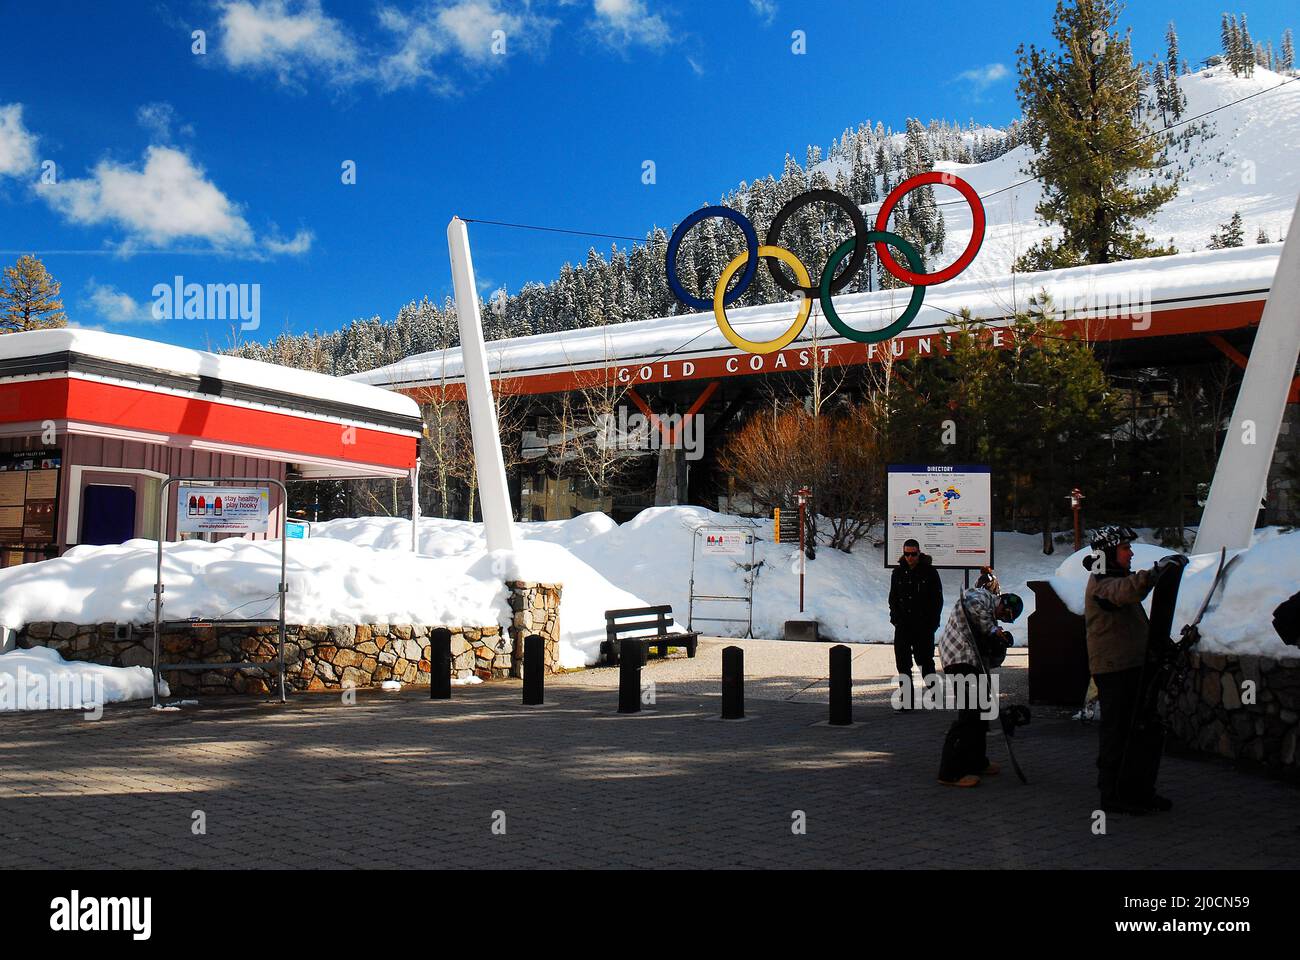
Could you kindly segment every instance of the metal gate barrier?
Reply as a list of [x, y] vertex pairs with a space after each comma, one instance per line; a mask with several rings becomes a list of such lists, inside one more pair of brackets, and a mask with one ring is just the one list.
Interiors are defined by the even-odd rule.
[[[747, 628], [745, 638], [752, 638], [753, 608], [753, 587], [756, 574], [755, 564], [756, 524], [743, 525], [734, 524], [730, 525], [702, 525], [693, 531], [687, 630], [693, 630], [694, 621], [745, 623]], [[695, 594], [695, 571], [697, 555], [711, 555], [706, 539], [704, 552], [700, 551], [700, 539], [702, 534], [722, 537], [740, 535], [744, 537], [744, 543], [740, 546], [748, 546], [749, 562], [745, 579], [748, 589], [746, 595], [719, 595]], [[723, 602], [744, 603], [747, 607], [747, 618], [721, 617], [697, 617], [693, 611], [697, 602]], [[724, 553], [725, 557], [738, 555], [734, 553]]]
[[[154, 588], [153, 673], [153, 705], [157, 707], [160, 676], [162, 672], [200, 672], [227, 669], [278, 669], [280, 702], [286, 702], [285, 665], [287, 571], [287, 541], [284, 528], [288, 507], [287, 487], [276, 478], [174, 477], [164, 482], [161, 492], [156, 577]], [[170, 486], [183, 483], [222, 484], [249, 486], [264, 484], [278, 486], [282, 495], [280, 516], [281, 567], [277, 590], [279, 614], [275, 619], [208, 618], [162, 619], [164, 586], [162, 574], [163, 545], [166, 534]], [[278, 655], [276, 660], [252, 663], [244, 662], [200, 662], [160, 664], [160, 641], [163, 628], [170, 626], [206, 627], [239, 626], [267, 626], [278, 625]]]

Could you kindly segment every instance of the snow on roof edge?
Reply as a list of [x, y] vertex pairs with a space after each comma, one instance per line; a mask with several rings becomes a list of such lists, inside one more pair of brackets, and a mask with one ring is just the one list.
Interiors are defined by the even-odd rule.
[[0, 335], [0, 360], [68, 351], [89, 355], [102, 359], [148, 367], [184, 375], [213, 377], [250, 386], [268, 387], [306, 398], [331, 400], [383, 412], [414, 417], [420, 417], [418, 405], [410, 398], [378, 386], [334, 376], [240, 357], [228, 356], [109, 332], [76, 328], [61, 328]]
[[[1226, 249], [1189, 252], [1164, 257], [1001, 276], [989, 279], [958, 280], [928, 288], [924, 310], [931, 313], [937, 300], [954, 312], [966, 305], [977, 318], [1009, 313], [1013, 299], [1024, 307], [1029, 297], [1046, 288], [1060, 300], [1117, 290], [1134, 292], [1155, 300], [1206, 293], [1237, 293], [1270, 288], [1282, 245], [1273, 243]], [[704, 351], [728, 348], [711, 314], [691, 313], [487, 341], [488, 363], [492, 373], [525, 366], [524, 360], [536, 360], [540, 351], [549, 354], [558, 347], [573, 364], [596, 362], [603, 356], [612, 363], [631, 353], [614, 345], [634, 344], [649, 352], [660, 352], [693, 338], [692, 348]], [[351, 381], [397, 388], [398, 384], [435, 380], [440, 375], [454, 381], [462, 375], [459, 346], [412, 355], [401, 361], [347, 376]], [[874, 311], [891, 314], [901, 308], [899, 289], [837, 296], [834, 301], [843, 316]], [[730, 309], [733, 326], [779, 318], [782, 327], [788, 324], [788, 303]]]

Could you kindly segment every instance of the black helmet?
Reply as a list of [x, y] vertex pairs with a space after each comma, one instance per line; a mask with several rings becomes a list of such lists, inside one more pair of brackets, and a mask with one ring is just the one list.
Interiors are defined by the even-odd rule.
[[1131, 542], [1137, 539], [1137, 534], [1132, 528], [1125, 526], [1109, 526], [1100, 530], [1090, 545], [1093, 550], [1100, 551], [1109, 551], [1127, 542]]

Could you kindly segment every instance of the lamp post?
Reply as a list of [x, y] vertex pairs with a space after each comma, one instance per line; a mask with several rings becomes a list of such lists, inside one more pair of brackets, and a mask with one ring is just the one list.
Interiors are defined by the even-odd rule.
[[804, 612], [804, 593], [806, 553], [805, 548], [805, 515], [807, 499], [810, 495], [810, 490], [806, 486], [799, 489], [798, 494], [799, 520], [799, 546], [800, 568], [799, 608], [800, 612]]
[[1076, 552], [1082, 548], [1081, 508], [1084, 495], [1079, 488], [1075, 486], [1068, 497], [1070, 501], [1073, 517], [1074, 547]]

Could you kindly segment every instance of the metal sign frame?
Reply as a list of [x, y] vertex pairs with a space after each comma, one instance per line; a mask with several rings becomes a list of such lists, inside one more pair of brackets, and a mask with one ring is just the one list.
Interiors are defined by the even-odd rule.
[[[154, 594], [153, 660], [152, 667], [153, 681], [152, 704], [157, 707], [160, 676], [161, 672], [192, 672], [225, 669], [278, 669], [281, 704], [286, 701], [285, 665], [287, 570], [287, 539], [285, 535], [285, 523], [288, 507], [287, 486], [276, 478], [220, 477], [172, 477], [165, 481], [160, 492], [160, 523], [157, 544], [157, 561]], [[220, 619], [191, 618], [176, 620], [162, 620], [164, 586], [162, 574], [163, 546], [166, 537], [170, 487], [183, 483], [202, 483], [251, 485], [266, 484], [278, 487], [282, 495], [280, 515], [281, 568], [278, 586], [279, 614], [277, 619]], [[276, 660], [257, 663], [235, 662], [160, 664], [160, 641], [163, 627], [172, 625], [201, 626], [278, 626], [278, 656]]]
[[[688, 630], [694, 630], [693, 621], [745, 623], [748, 628], [744, 638], [753, 638], [753, 588], [756, 577], [755, 558], [757, 524], [744, 525], [740, 524], [704, 524], [695, 528], [693, 532], [688, 609]], [[740, 531], [746, 535], [750, 549], [750, 559], [746, 579], [749, 593], [744, 596], [712, 595], [696, 595], [695, 590], [695, 567], [700, 535], [705, 531], [712, 532]], [[701, 602], [738, 602], [747, 604], [748, 618], [704, 617], [695, 617], [694, 604]]]

